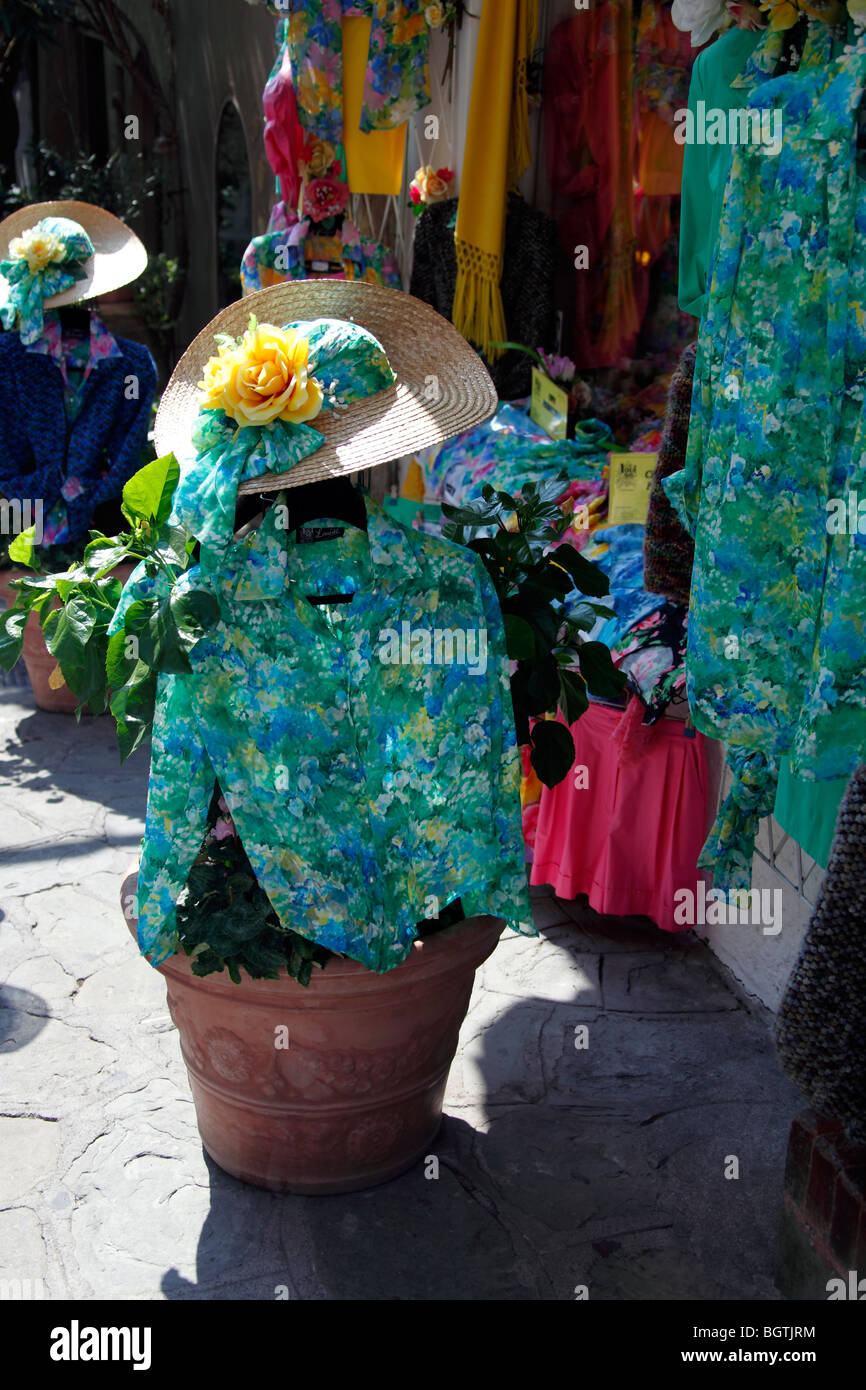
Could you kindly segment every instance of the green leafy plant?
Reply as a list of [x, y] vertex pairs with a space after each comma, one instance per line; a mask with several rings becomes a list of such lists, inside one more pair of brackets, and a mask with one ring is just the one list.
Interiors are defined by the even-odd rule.
[[[82, 562], [59, 574], [27, 576], [13, 583], [17, 600], [0, 618], [0, 666], [9, 671], [20, 657], [25, 626], [32, 612], [38, 617], [49, 652], [57, 658], [59, 675], [78, 699], [76, 714], [79, 719], [85, 707], [97, 715], [109, 707], [116, 720], [121, 761], [130, 755], [149, 735], [152, 725], [157, 676], [161, 672], [191, 673], [188, 652], [219, 616], [216, 598], [202, 589], [173, 593], [174, 582], [189, 565], [196, 542], [185, 529], [168, 525], [180, 468], [172, 454], [141, 468], [123, 488], [122, 509], [131, 529], [112, 538], [93, 531]], [[144, 562], [147, 577], [166, 581], [148, 598], [131, 603], [125, 614], [123, 629], [108, 635], [124, 584], [112, 571], [119, 565]], [[9, 548], [10, 558], [19, 564], [33, 565], [34, 528], [18, 536]]]
[[[516, 663], [511, 685], [519, 745], [529, 745], [532, 765], [543, 783], [550, 788], [564, 779], [574, 762], [574, 742], [569, 728], [588, 708], [588, 694], [608, 699], [620, 697], [627, 678], [615, 669], [607, 646], [585, 638], [600, 616], [612, 617], [611, 609], [594, 601], [610, 593], [608, 577], [567, 542], [550, 551], [551, 544], [562, 539], [573, 520], [561, 504], [568, 478], [542, 484], [528, 483], [518, 498], [485, 484], [481, 498], [458, 507], [444, 505], [446, 537], [472, 549], [480, 556], [493, 581], [503, 614], [508, 654]], [[565, 725], [554, 718], [561, 711]], [[574, 603], [575, 589], [582, 598]]]
[[134, 284], [133, 293], [139, 315], [145, 326], [157, 336], [168, 334], [177, 324], [178, 287], [183, 287], [184, 277], [178, 260], [161, 252], [149, 258], [147, 268]]
[[333, 953], [291, 930], [283, 930], [264, 890], [260, 887], [216, 785], [208, 817], [208, 831], [176, 909], [180, 947], [191, 957], [191, 972], [200, 977], [226, 969], [233, 983], [241, 983], [241, 968], [252, 978], [278, 979], [282, 970], [307, 987], [314, 967], [323, 968]]
[[14, 183], [1, 193], [4, 214], [38, 201], [73, 200], [93, 203], [113, 213], [126, 223], [134, 223], [141, 217], [146, 204], [159, 197], [161, 188], [161, 174], [155, 172], [142, 152], [115, 149], [106, 160], [78, 149], [68, 157], [43, 140], [30, 146], [28, 152], [33, 162], [34, 176], [32, 186], [23, 188]]

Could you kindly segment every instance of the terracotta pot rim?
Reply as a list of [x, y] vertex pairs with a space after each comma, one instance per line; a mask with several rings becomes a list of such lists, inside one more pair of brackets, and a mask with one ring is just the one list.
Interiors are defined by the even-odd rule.
[[[412, 993], [413, 983], [453, 970], [455, 954], [484, 957], [485, 943], [495, 930], [498, 939], [505, 927], [505, 919], [481, 914], [456, 923], [424, 939], [415, 939], [407, 959], [386, 972], [374, 972], [357, 960], [335, 955], [323, 969], [314, 968], [309, 986], [300, 986], [296, 980], [284, 973], [277, 979], [253, 979], [243, 972], [240, 985], [234, 983], [225, 971], [205, 976], [194, 976], [190, 960], [181, 950], [153, 968], [187, 986], [239, 1001], [243, 994], [248, 1004], [265, 1003], [275, 994], [284, 995], [288, 989], [296, 991], [296, 1003], [302, 1007], [310, 1000], [312, 1007], [326, 1009], [331, 1001], [339, 1009], [341, 999], [365, 993], [380, 995], [399, 989], [405, 998]], [[124, 899], [135, 892], [138, 871], [132, 871], [125, 878], [121, 889]], [[137, 943], [137, 919], [126, 918], [130, 933]], [[375, 1008], [377, 1000], [371, 999], [370, 1006]], [[258, 999], [248, 997], [254, 991]]]

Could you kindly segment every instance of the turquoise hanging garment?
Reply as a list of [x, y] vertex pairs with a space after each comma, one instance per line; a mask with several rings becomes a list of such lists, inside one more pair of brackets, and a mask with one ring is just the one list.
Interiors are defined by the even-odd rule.
[[753, 93], [752, 104], [782, 123], [779, 143], [742, 144], [735, 151], [697, 358], [686, 468], [664, 482], [667, 493], [695, 538], [696, 549], [689, 622], [688, 691], [695, 724], [704, 733], [725, 740], [735, 780], [704, 849], [700, 864], [714, 871], [717, 887], [748, 886], [757, 821], [773, 810], [780, 759], [790, 752], [794, 772], [808, 779], [842, 777], [858, 765], [866, 747], [866, 536], [827, 526], [842, 499], [866, 493], [866, 431], [863, 418], [866, 348], [866, 188], [858, 166], [856, 118], [866, 81], [866, 40], [862, 39], [836, 61], [768, 82]]

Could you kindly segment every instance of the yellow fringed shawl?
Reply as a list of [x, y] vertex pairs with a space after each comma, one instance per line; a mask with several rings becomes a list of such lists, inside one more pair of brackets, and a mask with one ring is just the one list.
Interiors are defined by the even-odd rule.
[[503, 352], [487, 345], [507, 339], [500, 285], [502, 266], [507, 193], [515, 187], [531, 160], [526, 71], [538, 36], [539, 0], [484, 0], [473, 81], [456, 229], [457, 279], [452, 318], [459, 331], [493, 359]]

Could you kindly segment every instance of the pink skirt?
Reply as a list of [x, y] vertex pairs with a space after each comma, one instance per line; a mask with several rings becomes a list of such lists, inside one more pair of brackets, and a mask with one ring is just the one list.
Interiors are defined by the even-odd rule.
[[674, 921], [675, 891], [688, 887], [695, 893], [698, 880], [710, 883], [710, 876], [697, 869], [697, 860], [715, 815], [724, 757], [722, 745], [694, 730], [687, 734], [683, 720], [663, 718], [650, 728], [636, 724], [642, 708], [636, 700], [627, 712], [594, 703], [571, 728], [576, 750], [575, 766], [559, 786], [543, 789], [538, 814], [531, 884], [551, 884], [559, 897], [570, 899], [587, 894], [591, 908], [604, 915], [648, 917], [665, 931], [686, 930]]

